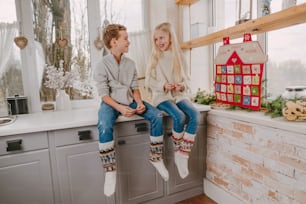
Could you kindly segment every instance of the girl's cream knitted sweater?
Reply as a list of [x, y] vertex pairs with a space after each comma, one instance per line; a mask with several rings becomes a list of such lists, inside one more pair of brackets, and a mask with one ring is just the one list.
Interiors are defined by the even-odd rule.
[[[155, 69], [151, 70], [155, 73], [151, 74], [156, 77], [150, 77], [149, 83], [152, 94], [152, 104], [155, 106], [159, 105], [162, 102], [167, 100], [171, 100], [177, 103], [181, 100], [186, 99], [190, 100], [187, 94], [187, 93], [189, 81], [176, 81], [173, 72], [173, 56], [171, 52], [172, 51], [165, 51], [161, 57], [160, 57]], [[174, 90], [172, 91], [168, 91], [164, 90], [164, 86], [166, 82], [171, 83], [179, 83], [185, 86], [185, 90], [182, 92]], [[186, 74], [187, 77], [188, 75], [188, 69], [187, 64], [183, 57], [182, 57], [184, 61], [183, 62], [184, 67], [183, 68]]]

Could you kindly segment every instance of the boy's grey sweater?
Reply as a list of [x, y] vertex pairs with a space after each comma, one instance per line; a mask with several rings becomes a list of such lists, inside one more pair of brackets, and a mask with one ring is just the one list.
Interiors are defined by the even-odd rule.
[[121, 56], [121, 60], [119, 65], [115, 58], [111, 53], [105, 56], [98, 62], [94, 72], [93, 78], [95, 80], [98, 93], [101, 98], [107, 95], [111, 97], [116, 101], [121, 104], [128, 105], [133, 102], [133, 97], [132, 90], [138, 89], [137, 74], [135, 62], [129, 58], [124, 55]]

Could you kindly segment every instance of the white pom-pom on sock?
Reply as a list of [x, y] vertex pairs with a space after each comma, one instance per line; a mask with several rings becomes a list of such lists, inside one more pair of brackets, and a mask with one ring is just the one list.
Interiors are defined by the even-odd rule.
[[179, 174], [182, 179], [186, 178], [189, 174], [188, 166], [188, 162], [189, 156], [183, 154], [179, 151], [175, 152], [174, 153], [174, 157], [175, 163], [177, 167]]
[[169, 175], [168, 171], [165, 166], [163, 160], [155, 162], [150, 161], [150, 163], [154, 166], [161, 176], [165, 181], [168, 181], [169, 177]]
[[111, 172], [106, 172], [105, 175], [104, 190], [104, 194], [109, 197], [110, 196], [113, 194], [114, 194], [116, 186], [116, 171], [109, 171]]

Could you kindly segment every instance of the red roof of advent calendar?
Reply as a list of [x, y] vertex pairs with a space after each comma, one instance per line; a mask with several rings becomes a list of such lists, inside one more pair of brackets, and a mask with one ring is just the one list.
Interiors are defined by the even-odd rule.
[[224, 45], [219, 48], [218, 53], [215, 59], [215, 63], [216, 67], [215, 72], [215, 88], [216, 100], [223, 103], [242, 107], [255, 110], [260, 110], [262, 76], [264, 64], [267, 60], [267, 58], [257, 41], [251, 41], [251, 34], [244, 34], [244, 43], [229, 44], [229, 38], [224, 38]]

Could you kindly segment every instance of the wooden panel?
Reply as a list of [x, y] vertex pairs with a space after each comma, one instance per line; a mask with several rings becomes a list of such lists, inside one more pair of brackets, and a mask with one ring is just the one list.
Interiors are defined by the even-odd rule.
[[295, 25], [301, 24], [306, 22], [306, 3], [300, 5], [294, 6], [284, 10], [259, 18], [255, 20], [251, 20], [241, 24], [204, 36], [185, 42], [181, 43], [181, 49], [189, 49], [198, 47], [212, 44], [217, 42], [221, 42], [225, 36], [229, 36], [231, 40], [232, 39], [243, 37], [244, 32], [245, 33], [258, 34], [279, 29]]
[[190, 5], [198, 1], [199, 0], [175, 0], [176, 4], [181, 5]]

